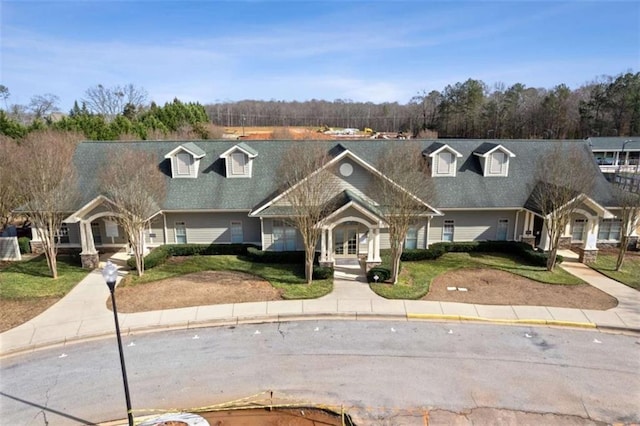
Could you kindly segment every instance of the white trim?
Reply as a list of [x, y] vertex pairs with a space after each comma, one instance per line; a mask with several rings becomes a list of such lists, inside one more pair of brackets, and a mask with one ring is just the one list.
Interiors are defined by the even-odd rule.
[[[433, 207], [414, 195], [405, 190], [402, 186], [394, 182], [374, 167], [347, 149], [345, 149], [342, 153], [332, 159], [315, 171], [310, 174], [310, 177], [320, 172], [321, 170], [326, 169], [341, 161], [344, 157], [349, 156], [354, 161], [375, 175], [388, 181], [398, 188], [410, 194], [414, 200], [423, 205], [434, 212], [435, 215], [442, 215], [439, 210]], [[259, 213], [272, 205], [284, 197], [295, 188], [303, 182], [301, 182], [279, 194], [263, 205], [249, 213], [249, 217], [254, 217]]]
[[240, 151], [244, 153], [251, 159], [256, 158], [258, 154], [254, 154], [244, 149], [240, 146], [238, 145], [234, 145], [234, 146], [223, 152], [219, 157], [220, 159], [224, 159], [228, 157], [230, 153], [232, 153], [236, 151], [236, 150]]
[[198, 159], [202, 158], [206, 155], [204, 154], [199, 155], [181, 145], [175, 148], [164, 156], [165, 159], [169, 159], [173, 157], [174, 157], [174, 155], [180, 151], [184, 151], [191, 155], [194, 159]]

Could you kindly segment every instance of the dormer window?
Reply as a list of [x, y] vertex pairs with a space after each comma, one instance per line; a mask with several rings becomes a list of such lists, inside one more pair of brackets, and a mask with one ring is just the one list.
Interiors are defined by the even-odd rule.
[[180, 176], [190, 176], [193, 172], [194, 158], [191, 154], [184, 152], [176, 154], [177, 174]]
[[171, 163], [171, 172], [173, 178], [197, 178], [200, 159], [205, 156], [205, 152], [192, 142], [181, 145], [165, 155], [165, 158], [169, 159]]
[[455, 177], [457, 168], [457, 158], [463, 157], [461, 154], [446, 144], [434, 143], [422, 153], [423, 155], [431, 158], [432, 160], [431, 164], [432, 176], [435, 177]]
[[236, 176], [241, 175], [248, 175], [248, 157], [246, 153], [240, 152], [234, 152], [231, 156], [231, 169], [232, 175]]
[[499, 144], [488, 143], [484, 143], [474, 151], [474, 155], [479, 156], [482, 167], [484, 176], [493, 176], [504, 177], [508, 176], [509, 159], [515, 157], [513, 153]]
[[225, 160], [226, 166], [226, 176], [229, 178], [250, 178], [252, 175], [252, 169], [253, 159], [257, 156], [257, 152], [247, 145], [243, 143], [240, 143], [221, 154], [220, 158]]

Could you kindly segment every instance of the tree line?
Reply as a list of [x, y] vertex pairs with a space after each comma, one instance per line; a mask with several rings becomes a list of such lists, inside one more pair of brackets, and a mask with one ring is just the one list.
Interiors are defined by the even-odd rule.
[[131, 85], [108, 87], [100, 85], [87, 89], [83, 98], [64, 116], [56, 116], [58, 97], [51, 94], [34, 96], [28, 105], [8, 105], [10, 94], [7, 87], [0, 85], [0, 98], [5, 104], [0, 114], [0, 133], [18, 139], [35, 130], [50, 129], [81, 132], [87, 139], [98, 140], [129, 139], [171, 139], [220, 138], [224, 127], [300, 126], [322, 129], [327, 127], [369, 129], [381, 132], [405, 132], [417, 137], [436, 132], [440, 138], [550, 139], [581, 138], [592, 136], [627, 136], [640, 134], [640, 73], [627, 72], [614, 76], [602, 76], [573, 90], [563, 83], [550, 89], [529, 87], [519, 82], [510, 86], [499, 83], [491, 86], [480, 80], [472, 79], [448, 85], [442, 90], [420, 91], [405, 104], [394, 102], [376, 103], [368, 102], [355, 102], [349, 99], [296, 101], [258, 100], [227, 101], [207, 104], [181, 102], [177, 98], [161, 107], [148, 101], [145, 89]]
[[354, 102], [348, 99], [329, 101], [313, 99], [305, 102], [296, 102], [248, 100], [207, 104], [205, 108], [212, 123], [221, 126], [308, 126], [319, 127], [370, 128], [380, 132], [404, 132], [419, 136], [425, 130], [436, 131], [441, 138], [506, 138], [510, 139], [559, 138], [583, 138], [591, 136], [620, 136], [640, 134], [640, 73], [629, 72], [615, 76], [603, 76], [574, 90], [562, 83], [550, 89], [528, 87], [520, 83], [507, 87], [503, 84], [497, 84], [492, 87], [480, 80], [470, 79], [447, 86], [441, 91], [422, 91], [403, 105], [396, 102], [376, 104], [369, 102]]

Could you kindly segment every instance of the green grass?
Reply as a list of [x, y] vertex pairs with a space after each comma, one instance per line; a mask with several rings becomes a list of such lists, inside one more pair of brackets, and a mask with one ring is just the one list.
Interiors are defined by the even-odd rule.
[[436, 260], [413, 262], [402, 262], [402, 271], [397, 285], [380, 284], [370, 284], [373, 291], [386, 298], [393, 299], [408, 299], [413, 300], [421, 298], [427, 294], [431, 283], [435, 277], [449, 271], [464, 268], [489, 268], [501, 270], [525, 277], [543, 283], [569, 285], [583, 284], [583, 281], [558, 267], [552, 272], [548, 272], [545, 268], [523, 264], [521, 259], [503, 254], [481, 253], [448, 253]]
[[640, 256], [626, 256], [624, 262], [620, 271], [615, 271], [615, 267], [617, 258], [617, 254], [609, 254], [599, 253], [596, 262], [588, 265], [599, 272], [636, 290], [640, 290]]
[[330, 293], [333, 287], [332, 280], [314, 280], [311, 285], [306, 284], [303, 265], [281, 264], [268, 264], [254, 263], [232, 255], [219, 255], [215, 256], [194, 256], [186, 258], [180, 262], [169, 262], [146, 271], [142, 277], [128, 276], [123, 285], [127, 286], [140, 285], [146, 283], [179, 276], [191, 273], [210, 270], [235, 271], [252, 274], [267, 280], [275, 287], [283, 290], [283, 299], [299, 299], [316, 298]]
[[9, 263], [0, 270], [0, 299], [26, 299], [48, 297], [61, 297], [68, 293], [71, 289], [87, 275], [89, 271], [77, 266], [75, 260], [64, 256], [58, 256], [58, 279], [52, 279], [44, 255], [28, 260]]

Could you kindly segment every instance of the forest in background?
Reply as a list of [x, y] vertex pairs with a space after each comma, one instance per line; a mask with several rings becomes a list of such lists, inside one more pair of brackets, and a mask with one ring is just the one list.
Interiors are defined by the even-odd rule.
[[149, 100], [145, 89], [131, 85], [108, 87], [100, 85], [87, 89], [83, 98], [77, 101], [69, 113], [61, 113], [57, 106], [58, 96], [51, 94], [34, 96], [28, 105], [9, 105], [10, 93], [7, 87], [0, 85], [0, 100], [4, 100], [4, 107], [0, 112], [0, 134], [19, 140], [32, 131], [46, 128], [78, 132], [90, 140], [179, 139], [213, 139], [222, 137], [225, 127], [306, 127], [314, 129], [339, 128], [372, 129], [376, 132], [401, 132], [417, 137], [435, 132], [441, 138], [540, 139], [572, 139], [593, 136], [627, 136], [640, 134], [640, 73], [627, 72], [616, 76], [603, 76], [576, 89], [560, 84], [550, 89], [529, 87], [519, 83], [507, 87], [503, 84], [488, 85], [480, 80], [471, 79], [446, 86], [442, 91], [419, 92], [405, 104], [394, 102], [385, 103], [357, 102], [348, 99], [295, 101], [247, 100], [204, 104], [191, 102], [186, 103], [176, 99], [161, 106]]

